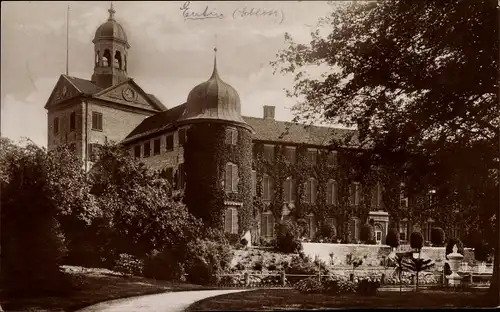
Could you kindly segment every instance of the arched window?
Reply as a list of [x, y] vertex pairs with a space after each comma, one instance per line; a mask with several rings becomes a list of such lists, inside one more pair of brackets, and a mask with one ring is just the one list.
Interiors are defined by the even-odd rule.
[[225, 178], [225, 188], [226, 192], [237, 192], [238, 180], [238, 168], [236, 164], [228, 162], [226, 165]]
[[110, 59], [111, 61], [111, 54], [109, 50], [107, 48], [104, 52], [102, 60], [103, 62], [103, 66], [106, 67], [111, 66]]
[[98, 66], [99, 66], [99, 49], [96, 53], [95, 58], [95, 65]]
[[114, 60], [114, 67], [117, 68], [122, 69], [122, 60], [120, 51], [116, 51], [115, 53]]

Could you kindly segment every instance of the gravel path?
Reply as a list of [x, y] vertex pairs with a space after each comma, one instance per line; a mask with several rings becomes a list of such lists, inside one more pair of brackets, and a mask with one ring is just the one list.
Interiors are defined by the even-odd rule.
[[204, 290], [200, 291], [193, 291], [171, 292], [114, 300], [100, 303], [83, 309], [76, 312], [162, 312], [183, 312], [188, 306], [197, 301], [210, 297], [231, 293], [246, 291], [247, 290]]

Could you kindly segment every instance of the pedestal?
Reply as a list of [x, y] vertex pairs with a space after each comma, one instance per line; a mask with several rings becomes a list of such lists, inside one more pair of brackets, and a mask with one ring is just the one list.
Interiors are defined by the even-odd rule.
[[458, 273], [454, 272], [453, 273], [445, 277], [448, 281], [448, 285], [452, 287], [460, 286], [462, 278]]

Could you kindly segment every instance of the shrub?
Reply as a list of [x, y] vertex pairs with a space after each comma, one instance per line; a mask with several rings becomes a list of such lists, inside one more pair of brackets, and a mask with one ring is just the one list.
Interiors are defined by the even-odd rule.
[[262, 271], [263, 267], [263, 265], [262, 261], [258, 261], [254, 264], [253, 269], [257, 271]]
[[474, 248], [474, 254], [475, 260], [483, 262], [487, 261], [490, 251], [485, 243], [481, 241], [477, 241]]
[[144, 265], [142, 260], [138, 259], [132, 255], [126, 254], [120, 254], [118, 259], [115, 264], [114, 270], [123, 274], [130, 276], [134, 276], [141, 275], [143, 271]]
[[238, 234], [226, 233], [225, 232], [225, 237], [230, 245], [233, 246], [237, 245], [240, 241], [240, 236]]
[[431, 229], [431, 243], [435, 246], [441, 246], [444, 244], [445, 238], [445, 233], [443, 229], [439, 227], [436, 227]]
[[422, 234], [419, 232], [412, 232], [410, 236], [410, 244], [411, 248], [419, 250], [423, 247], [423, 244], [424, 240]]
[[144, 268], [143, 272], [144, 276], [161, 280], [182, 280], [184, 276], [184, 268], [182, 262], [179, 258], [179, 254], [174, 250], [170, 249], [166, 249], [162, 251], [153, 250], [146, 258], [144, 262]]
[[246, 238], [242, 238], [240, 242], [241, 245], [245, 247], [246, 246], [248, 245], [248, 240]]
[[324, 240], [325, 241], [330, 242], [334, 242], [336, 241], [337, 233], [336, 228], [333, 224], [325, 223], [326, 224], [322, 224], [320, 229], [319, 238]]
[[329, 277], [322, 280], [323, 288], [322, 286], [324, 294], [335, 295], [351, 293], [357, 292], [356, 291], [356, 283], [348, 280], [341, 279], [335, 276], [331, 276], [333, 277]]
[[449, 238], [447, 242], [445, 254], [446, 255], [446, 259], [448, 259], [447, 255], [453, 252], [453, 248], [456, 244], [458, 250], [457, 252], [463, 255], [464, 255], [464, 248], [463, 244], [460, 239], [456, 238]]
[[204, 285], [217, 282], [216, 275], [223, 273], [228, 269], [232, 258], [232, 253], [229, 245], [223, 243], [199, 239], [190, 242], [187, 246], [185, 265], [185, 270], [187, 274], [187, 281], [192, 283]]
[[282, 221], [278, 224], [277, 241], [277, 249], [282, 252], [287, 253], [296, 253], [301, 251], [302, 245], [298, 238], [300, 234], [300, 229], [296, 224], [288, 220], [284, 220], [286, 221]]
[[367, 279], [363, 279], [358, 282], [357, 290], [358, 294], [371, 296], [376, 295], [377, 291], [377, 290], [380, 286], [380, 281], [376, 280]]
[[268, 268], [269, 271], [273, 271], [277, 270], [277, 268], [276, 264], [273, 263], [269, 265]]
[[295, 286], [295, 288], [299, 291], [303, 293], [321, 293], [323, 289], [323, 286], [321, 282], [315, 277], [309, 277], [311, 278], [304, 279], [298, 282]]
[[238, 262], [235, 266], [236, 270], [241, 271], [243, 271], [245, 269], [245, 265], [240, 262]]
[[374, 227], [370, 224], [364, 224], [361, 229], [360, 234], [360, 240], [364, 243], [371, 243], [375, 241], [375, 236]]
[[391, 228], [388, 233], [386, 239], [386, 244], [390, 246], [392, 248], [396, 248], [400, 245], [399, 238], [399, 233], [397, 229], [393, 228]]

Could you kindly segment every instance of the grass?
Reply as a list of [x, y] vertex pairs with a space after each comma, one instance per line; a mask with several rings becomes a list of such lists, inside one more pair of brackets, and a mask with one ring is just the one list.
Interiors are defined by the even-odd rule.
[[5, 311], [73, 311], [101, 302], [116, 299], [164, 292], [189, 290], [206, 289], [208, 288], [198, 285], [160, 281], [139, 277], [125, 277], [108, 270], [96, 269], [89, 269], [76, 267], [70, 267], [72, 270], [66, 270], [74, 285], [74, 290], [68, 294], [59, 296], [45, 297], [7, 298], [2, 298], [1, 305]]
[[303, 294], [293, 289], [265, 289], [253, 291], [223, 295], [205, 299], [191, 305], [186, 311], [190, 312], [195, 311], [232, 310], [255, 311], [289, 309], [347, 308], [402, 308], [479, 307], [485, 307], [484, 299], [487, 292], [465, 292], [430, 291], [424, 290], [417, 293], [379, 292], [377, 296], [365, 297], [353, 294], [334, 296], [319, 294]]

